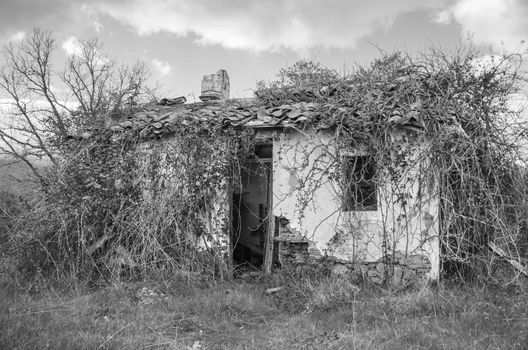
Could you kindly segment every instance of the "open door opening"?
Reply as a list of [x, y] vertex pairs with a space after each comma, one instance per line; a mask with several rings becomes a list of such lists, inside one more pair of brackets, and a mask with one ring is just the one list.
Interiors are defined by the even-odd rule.
[[232, 220], [233, 226], [232, 248], [233, 252], [233, 262], [235, 267], [250, 267], [263, 269], [267, 254], [272, 254], [269, 250], [273, 243], [269, 244], [270, 226], [270, 211], [272, 207], [272, 142], [255, 145], [253, 155], [245, 166], [241, 175], [242, 185], [238, 192], [233, 192], [233, 216]]

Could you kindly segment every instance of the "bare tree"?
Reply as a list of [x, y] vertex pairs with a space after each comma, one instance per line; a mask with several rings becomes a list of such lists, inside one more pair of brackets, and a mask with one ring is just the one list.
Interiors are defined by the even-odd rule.
[[132, 66], [120, 65], [100, 54], [102, 46], [96, 39], [81, 42], [80, 55], [69, 55], [64, 72], [59, 73], [62, 81], [66, 86], [77, 106], [76, 111], [72, 111], [73, 115], [78, 117], [73, 125], [81, 128], [99, 126], [106, 121], [113, 118], [118, 118], [136, 106], [139, 101], [152, 97], [152, 91], [146, 87], [146, 82], [149, 77], [148, 69], [141, 61]]
[[34, 176], [44, 185], [45, 182], [37, 162], [44, 161], [56, 166], [58, 162], [58, 148], [69, 136], [87, 128], [101, 127], [110, 118], [121, 116], [136, 106], [139, 101], [152, 98], [152, 91], [145, 86], [149, 75], [145, 65], [140, 62], [132, 66], [120, 65], [101, 54], [101, 44], [95, 39], [80, 42], [79, 52], [69, 56], [63, 69], [57, 72], [53, 65], [52, 59], [56, 46], [52, 32], [35, 29], [28, 37], [20, 42], [7, 44], [1, 52], [0, 89], [7, 97], [1, 121], [0, 136], [0, 153], [12, 157], [28, 166]]

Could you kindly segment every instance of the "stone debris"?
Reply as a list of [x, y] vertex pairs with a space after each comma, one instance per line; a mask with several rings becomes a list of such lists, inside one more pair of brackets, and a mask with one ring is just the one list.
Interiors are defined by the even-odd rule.
[[274, 237], [275, 241], [299, 242], [309, 242], [301, 233], [294, 229], [290, 225], [290, 220], [282, 216], [277, 217], [279, 229], [275, 238]]
[[278, 292], [283, 289], [285, 288], [283, 287], [277, 287], [273, 288], [270, 288], [265, 291], [266, 296], [267, 295], [270, 295]]
[[331, 267], [331, 270], [332, 274], [337, 275], [345, 275], [349, 273], [350, 271], [349, 267], [346, 264], [336, 263]]
[[279, 261], [282, 266], [291, 265], [299, 265], [307, 263], [309, 260], [309, 255], [308, 251], [309, 243], [308, 241], [286, 241], [284, 242], [279, 242], [278, 251]]
[[194, 342], [192, 346], [188, 347], [189, 350], [195, 350], [202, 349], [202, 345], [200, 341], [198, 340]]
[[153, 290], [146, 287], [137, 290], [136, 293], [136, 298], [138, 299], [138, 303], [141, 305], [150, 305], [160, 301], [166, 298], [164, 294], [163, 293], [159, 293]]
[[375, 284], [387, 284], [397, 288], [410, 285], [424, 278], [427, 273], [431, 271], [432, 266], [428, 257], [424, 255], [416, 254], [406, 256], [400, 252], [395, 252], [394, 254], [383, 257], [373, 262], [354, 262], [337, 259], [331, 256], [323, 256], [318, 252], [316, 255], [312, 254], [313, 249], [310, 249], [310, 241], [306, 240], [295, 240], [290, 241], [284, 239], [279, 241], [278, 253], [280, 262], [282, 266], [290, 266], [314, 263], [320, 264], [322, 262], [329, 264], [332, 272], [337, 275], [343, 275], [347, 274], [365, 278]]
[[394, 287], [404, 287], [412, 284], [423, 278], [432, 268], [431, 263], [428, 257], [424, 255], [415, 254], [406, 256], [400, 252], [395, 252], [394, 254], [381, 258], [377, 262], [363, 263], [361, 265], [362, 273], [373, 283], [377, 284], [386, 283]]
[[288, 265], [303, 264], [309, 260], [309, 250], [310, 242], [299, 232], [291, 228], [289, 219], [282, 217], [278, 217], [279, 230], [273, 240], [278, 243], [278, 257], [281, 265]]

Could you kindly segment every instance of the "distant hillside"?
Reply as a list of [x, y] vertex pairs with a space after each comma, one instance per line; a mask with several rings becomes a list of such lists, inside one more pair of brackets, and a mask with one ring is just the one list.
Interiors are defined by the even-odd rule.
[[9, 159], [4, 158], [0, 158], [0, 189], [4, 190], [8, 190], [20, 194], [29, 192], [35, 189], [36, 187], [35, 183], [31, 179], [31, 173], [27, 166], [21, 163], [13, 163], [13, 161]]

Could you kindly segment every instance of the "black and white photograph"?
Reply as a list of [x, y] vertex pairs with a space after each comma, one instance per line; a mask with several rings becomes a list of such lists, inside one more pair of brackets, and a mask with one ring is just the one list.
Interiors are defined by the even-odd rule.
[[1, 0], [0, 5], [0, 349], [165, 349], [169, 350], [248, 349], [528, 349], [528, 0]]

